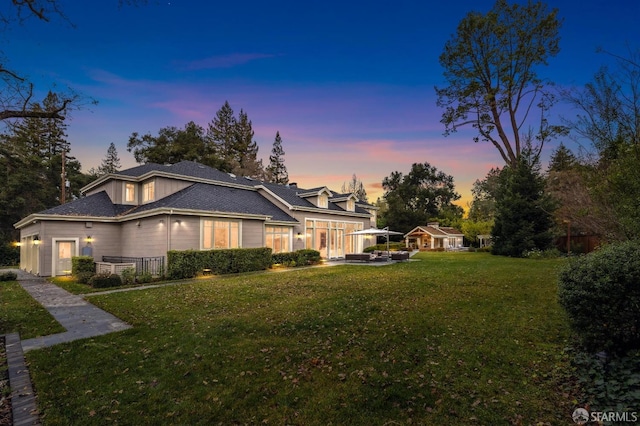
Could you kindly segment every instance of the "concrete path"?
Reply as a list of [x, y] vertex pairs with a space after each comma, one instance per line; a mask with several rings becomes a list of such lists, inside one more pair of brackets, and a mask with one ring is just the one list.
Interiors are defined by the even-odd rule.
[[94, 306], [79, 296], [74, 295], [59, 287], [43, 279], [21, 271], [16, 271], [18, 275], [18, 282], [32, 297], [48, 310], [51, 314], [67, 331], [61, 333], [22, 340], [21, 344], [24, 352], [35, 349], [42, 348], [79, 339], [93, 337], [130, 328], [131, 326], [118, 318]]

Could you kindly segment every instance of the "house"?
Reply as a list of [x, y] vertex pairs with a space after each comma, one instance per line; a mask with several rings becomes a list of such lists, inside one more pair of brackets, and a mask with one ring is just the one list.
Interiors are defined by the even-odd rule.
[[426, 250], [445, 250], [462, 248], [464, 235], [461, 231], [451, 227], [441, 227], [438, 222], [432, 222], [424, 226], [417, 226], [404, 236], [406, 247], [413, 249]]
[[318, 250], [324, 259], [341, 258], [347, 253], [361, 252], [368, 243], [360, 236], [348, 236], [352, 232], [375, 226], [376, 207], [359, 201], [353, 194], [336, 194], [324, 186], [310, 189], [298, 188], [296, 184], [279, 185], [237, 176], [191, 161], [184, 161], [170, 165], [149, 163], [100, 177], [81, 190], [82, 198], [28, 216], [14, 225], [20, 232], [21, 269], [43, 276], [65, 275], [70, 272], [71, 256], [92, 255], [97, 262], [106, 257], [150, 258], [165, 257], [168, 250], [210, 250], [232, 248], [270, 247], [275, 252], [287, 252], [306, 248]]

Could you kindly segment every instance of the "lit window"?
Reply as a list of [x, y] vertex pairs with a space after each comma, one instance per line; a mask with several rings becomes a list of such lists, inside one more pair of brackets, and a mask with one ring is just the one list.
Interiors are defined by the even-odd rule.
[[284, 227], [272, 227], [268, 226], [265, 228], [266, 246], [272, 249], [272, 252], [276, 253], [289, 252], [290, 250], [290, 228]]
[[355, 211], [355, 203], [353, 199], [349, 199], [347, 202], [347, 211]]
[[126, 183], [125, 186], [125, 202], [129, 203], [134, 202], [135, 202], [135, 184], [131, 183]]
[[240, 247], [240, 229], [239, 222], [233, 221], [207, 220], [203, 220], [202, 231], [202, 249], [208, 250], [211, 249], [223, 249], [236, 248]]
[[327, 195], [323, 193], [324, 194], [320, 194], [318, 198], [318, 207], [323, 208], [327, 208], [328, 206], [328, 197]]
[[143, 185], [143, 202], [147, 202], [155, 200], [154, 199], [154, 182], [152, 181], [148, 182]]

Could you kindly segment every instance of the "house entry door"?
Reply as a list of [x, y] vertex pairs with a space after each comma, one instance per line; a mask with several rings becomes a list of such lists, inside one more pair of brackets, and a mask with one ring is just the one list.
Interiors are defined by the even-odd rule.
[[76, 253], [75, 241], [56, 241], [56, 254], [57, 258], [55, 263], [56, 269], [54, 272], [55, 275], [67, 275], [71, 274], [72, 268], [72, 257]]

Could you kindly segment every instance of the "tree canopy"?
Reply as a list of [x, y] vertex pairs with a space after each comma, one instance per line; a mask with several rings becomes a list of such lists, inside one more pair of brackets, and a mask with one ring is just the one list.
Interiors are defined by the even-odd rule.
[[386, 226], [389, 226], [396, 231], [407, 232], [416, 226], [426, 224], [430, 219], [448, 215], [452, 212], [462, 218], [463, 209], [458, 206], [454, 205], [453, 201], [460, 199], [460, 195], [455, 191], [453, 177], [437, 170], [437, 168], [427, 163], [413, 163], [410, 172], [406, 175], [397, 171], [393, 172], [382, 181], [387, 208], [382, 219]]
[[136, 132], [132, 133], [127, 144], [127, 150], [133, 153], [135, 158], [138, 163], [152, 162], [161, 164], [178, 162], [187, 160], [194, 161], [240, 176], [246, 176], [258, 179], [264, 178], [265, 172], [261, 160], [257, 159], [258, 149], [257, 143], [253, 138], [252, 122], [248, 118], [247, 113], [241, 110], [237, 119], [228, 101], [226, 101], [209, 124], [207, 130], [192, 121], [188, 123], [181, 129], [171, 126], [160, 129], [156, 137], [149, 133], [141, 136]]
[[444, 109], [441, 122], [445, 125], [445, 134], [450, 134], [463, 126], [470, 125], [479, 132], [474, 141], [489, 142], [496, 148], [507, 165], [516, 166], [524, 148], [521, 138], [530, 126], [534, 109], [539, 111], [538, 128], [534, 133], [540, 151], [545, 141], [565, 131], [563, 127], [550, 124], [547, 120], [547, 113], [556, 100], [536, 70], [559, 52], [559, 30], [561, 25], [556, 9], [549, 11], [546, 5], [540, 2], [529, 2], [524, 5], [510, 4], [505, 0], [497, 0], [493, 8], [486, 14], [471, 11], [459, 24], [456, 32], [446, 44], [440, 60], [448, 86], [436, 89], [438, 99], [437, 104]]

